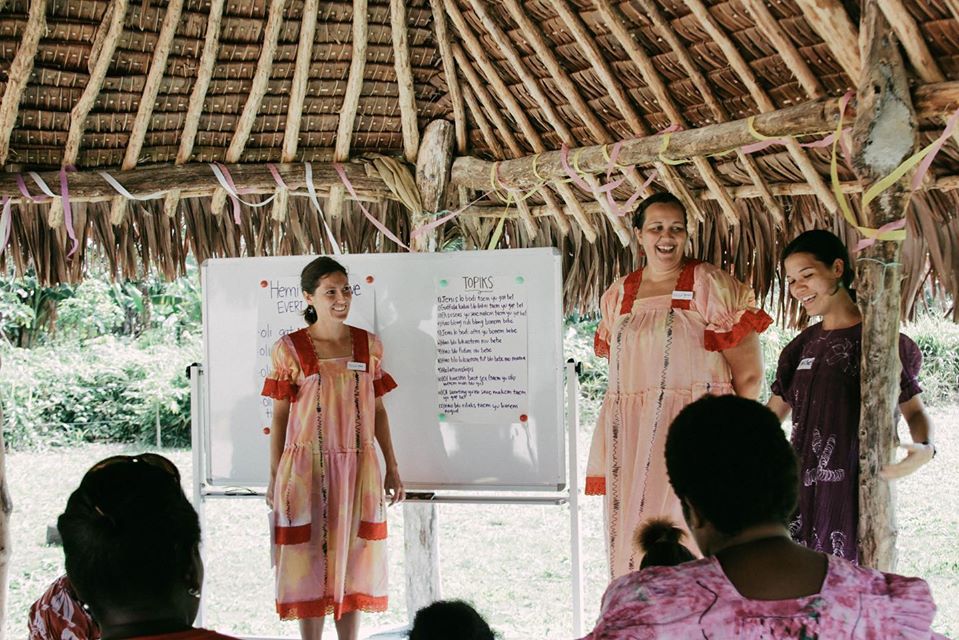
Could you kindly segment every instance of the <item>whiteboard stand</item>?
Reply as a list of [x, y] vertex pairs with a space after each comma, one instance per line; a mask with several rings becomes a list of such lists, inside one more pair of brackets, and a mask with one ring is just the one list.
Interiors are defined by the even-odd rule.
[[583, 589], [579, 494], [578, 448], [577, 444], [579, 419], [578, 410], [579, 386], [578, 375], [581, 369], [581, 364], [569, 360], [566, 365], [568, 460], [570, 524], [572, 602], [573, 606], [573, 634], [576, 639], [582, 637]]
[[[201, 380], [203, 373], [203, 367], [198, 363], [193, 363], [187, 369], [191, 392], [191, 441], [193, 492], [192, 491], [193, 505], [197, 512], [200, 526], [201, 537], [205, 529], [205, 510], [203, 489], [204, 485], [203, 479], [205, 474], [202, 456], [205, 449], [203, 442], [205, 421], [202, 414], [206, 405], [203, 395], [204, 385]], [[201, 598], [195, 622], [196, 626], [202, 626], [204, 614], [204, 604], [201, 590]], [[201, 560], [205, 565], [206, 557], [204, 546], [201, 542], [200, 549]]]

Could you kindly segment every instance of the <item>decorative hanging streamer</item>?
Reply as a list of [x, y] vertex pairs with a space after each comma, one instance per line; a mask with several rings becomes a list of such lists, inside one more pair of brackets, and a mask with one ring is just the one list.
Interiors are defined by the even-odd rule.
[[288, 189], [288, 187], [284, 181], [277, 168], [273, 163], [265, 163], [271, 173], [275, 181], [278, 186], [283, 189]]
[[319, 217], [323, 224], [329, 242], [333, 249], [334, 255], [341, 255], [342, 251], [326, 220], [325, 215], [319, 203], [313, 179], [312, 162], [305, 162], [305, 179], [310, 200], [316, 209]]
[[929, 146], [929, 153], [922, 160], [916, 169], [911, 186], [912, 190], [918, 190], [934, 159], [945, 143], [952, 135], [959, 123], [959, 109], [957, 109], [947, 121], [946, 127], [939, 137]]
[[[613, 197], [611, 191], [606, 193], [607, 200], [613, 212], [619, 217], [626, 215], [631, 212], [633, 207], [640, 197], [658, 175], [658, 171], [654, 170], [639, 189], [630, 196], [621, 208]], [[608, 163], [606, 175], [607, 180], [610, 178], [613, 168], [620, 165], [615, 164], [624, 141], [620, 141], [614, 144], [612, 151], [607, 157]]]
[[388, 238], [408, 251], [412, 250], [405, 244], [383, 224], [372, 215], [360, 200], [354, 188], [341, 164], [337, 163], [333, 163], [334, 168], [346, 188], [368, 220], [382, 233]]
[[493, 250], [497, 245], [502, 235], [508, 210], [513, 200], [513, 192], [508, 190], [508, 193], [503, 212], [490, 239], [490, 242], [488, 246], [488, 250]]
[[144, 201], [156, 199], [163, 197], [166, 192], [155, 192], [142, 196], [136, 196], [131, 193], [111, 175], [104, 171], [98, 171], [98, 174], [112, 187], [121, 195], [131, 200]]
[[47, 202], [48, 198], [37, 196], [30, 194], [22, 175], [18, 173], [16, 176], [16, 181], [21, 194], [35, 203], [40, 203]]
[[241, 203], [253, 208], [259, 208], [267, 205], [275, 199], [276, 195], [271, 196], [262, 202], [256, 203], [248, 202], [240, 199], [239, 196], [251, 193], [246, 189], [238, 189], [235, 184], [227, 167], [220, 163], [209, 163], [210, 167], [221, 186], [229, 195], [233, 204], [234, 220], [237, 225], [241, 225], [241, 212], [240, 205]]
[[28, 174], [42, 191], [48, 196], [52, 198], [58, 197], [56, 195], [39, 175], [35, 172], [30, 171]]
[[[457, 216], [474, 204], [490, 195], [488, 192], [483, 194], [456, 210], [451, 212], [447, 212], [442, 217], [438, 217], [432, 221], [413, 230], [410, 235], [412, 239], [429, 232]], [[434, 214], [438, 216], [445, 211], [441, 211]]]
[[0, 213], [0, 255], [4, 252], [7, 246], [11, 232], [12, 226], [12, 199], [8, 196], [3, 196], [2, 205], [2, 213]]
[[[59, 172], [62, 203], [64, 214], [64, 222], [68, 236], [71, 241], [71, 248], [66, 257], [69, 258], [75, 253], [79, 246], [79, 242], [76, 236], [73, 224], [72, 209], [69, 197], [68, 183], [67, 176], [68, 167], [62, 167]], [[69, 167], [71, 171], [74, 169]]]

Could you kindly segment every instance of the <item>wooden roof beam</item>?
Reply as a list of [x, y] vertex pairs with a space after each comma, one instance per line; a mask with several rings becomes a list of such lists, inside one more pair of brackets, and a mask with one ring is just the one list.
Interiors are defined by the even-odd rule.
[[501, 143], [492, 129], [491, 125], [484, 112], [477, 102], [477, 99], [468, 85], [462, 88], [462, 95], [486, 143], [494, 157], [503, 157], [505, 154]]
[[[521, 106], [505, 84], [486, 54], [481, 44], [454, 0], [445, 0], [445, 8], [470, 55], [483, 72], [486, 82], [490, 84], [503, 102], [511, 117], [516, 121], [535, 153], [542, 153], [545, 149], [540, 134], [532, 124]], [[557, 183], [555, 188], [569, 206], [577, 199], [569, 185]], [[527, 211], [522, 217], [528, 232], [532, 237], [538, 233], [538, 227]], [[513, 136], [512, 132], [507, 129], [508, 136]], [[519, 210], [524, 213], [525, 204]]]
[[[184, 0], [171, 0], [168, 4], [144, 87], [121, 165], [121, 171], [136, 168], [153, 112], [162, 79], [167, 65], [167, 61], [183, 8]], [[127, 209], [127, 199], [119, 195], [111, 202], [110, 222], [115, 225], [121, 224]]]
[[[176, 164], [187, 164], [191, 159], [206, 96], [211, 81], [219, 47], [219, 38], [225, 0], [211, 0], [209, 16], [207, 22], [203, 48], [198, 67], [197, 77], [192, 90], [176, 159]], [[169, 217], [174, 216], [178, 208], [179, 198], [178, 190], [173, 190], [166, 195], [164, 202], [164, 213]]]
[[[339, 116], [334, 153], [334, 162], [346, 162], [350, 156], [353, 129], [364, 79], [368, 44], [368, 0], [353, 0], [352, 33], [352, 55], [344, 100]], [[345, 195], [345, 187], [341, 185], [332, 188], [327, 203], [327, 208], [330, 215], [335, 216], [342, 214]]]
[[408, 31], [406, 7], [406, 0], [390, 0], [391, 31], [398, 90], [398, 101], [400, 109], [403, 136], [404, 156], [407, 162], [416, 163], [419, 145], [419, 134], [415, 93], [408, 39]]
[[959, 0], [944, 0], [944, 4], [946, 4], [951, 14], [953, 15], [954, 19], [959, 20]]
[[[716, 98], [712, 88], [700, 70], [693, 61], [687, 49], [661, 13], [657, 5], [649, 0], [639, 0], [641, 6], [657, 30], [665, 39], [693, 84], [699, 92], [708, 108], [712, 111], [714, 119], [719, 123], [726, 122], [730, 119], [728, 111]], [[773, 220], [779, 226], [784, 225], [784, 212], [769, 190], [754, 157], [737, 148], [736, 152], [738, 160], [744, 167], [752, 182], [759, 190]]]
[[[809, 135], [836, 128], [839, 117], [839, 98], [829, 98], [819, 101], [812, 101], [755, 116], [754, 127], [772, 137], [783, 137]], [[726, 152], [755, 141], [748, 128], [748, 118], [672, 133], [666, 157], [682, 160], [695, 155], [707, 156]], [[522, 189], [530, 188], [541, 180], [562, 180], [566, 175], [559, 150], [535, 155], [538, 178], [533, 175], [533, 156], [499, 162], [499, 173], [507, 183]], [[659, 161], [662, 144], [662, 136], [648, 136], [624, 141], [620, 149], [619, 162], [628, 165], [642, 165]], [[453, 182], [472, 188], [483, 188], [489, 184], [490, 163], [473, 157], [459, 157], [453, 164]], [[602, 144], [571, 150], [577, 155], [579, 167], [584, 174], [605, 172], [608, 164]], [[930, 105], [938, 105], [940, 100], [936, 99]]]
[[447, 26], [445, 10], [443, 6], [443, 0], [429, 0], [434, 23], [435, 36], [437, 41], [443, 67], [444, 75], [449, 93], [453, 113], [457, 151], [461, 155], [466, 153], [468, 148], [468, 138], [466, 128], [465, 112], [463, 91], [461, 91], [454, 60], [449, 32]]
[[916, 21], [908, 11], [901, 0], [879, 0], [879, 6], [903, 47], [911, 65], [925, 83], [943, 82], [946, 78], [929, 49]]
[[[709, 12], [702, 0], [683, 0], [686, 5], [696, 17], [706, 32], [720, 48], [733, 70], [744, 84], [761, 112], [775, 111], [776, 107], [765, 91], [760, 87], [754, 74], [731, 39]], [[834, 214], [840, 209], [834, 195], [823, 178], [816, 169], [805, 150], [793, 138], [785, 145], [790, 155], [807, 181], [816, 189], [818, 197], [830, 212]]]
[[[248, 140], [262, 100], [268, 87], [274, 57], [277, 47], [286, 0], [270, 0], [267, 22], [264, 31], [262, 50], [258, 60], [250, 92], [225, 155], [226, 163], [238, 163]], [[214, 193], [211, 205], [211, 212], [215, 215], [221, 214], [226, 203], [227, 195], [224, 190], [220, 189]]]
[[[608, 90], [610, 96], [631, 130], [636, 135], [647, 135], [649, 130], [632, 104], [612, 70], [609, 64], [602, 55], [587, 27], [568, 5], [567, 0], [548, 0], [548, 5], [552, 7], [570, 30], [593, 70]], [[700, 220], [705, 217], [698, 204], [691, 196], [683, 180], [674, 168], [664, 163], [655, 161], [654, 165], [669, 190], [681, 200], [692, 217]]]
[[[607, 27], [639, 70], [647, 86], [653, 93], [664, 112], [672, 122], [684, 128], [688, 127], [685, 116], [681, 113], [649, 56], [637, 44], [628, 31], [624, 17], [609, 0], [594, 0], [594, 4], [603, 18]], [[735, 204], [708, 159], [701, 156], [695, 156], [691, 159], [710, 191], [714, 193], [728, 222], [733, 225], [738, 225], [739, 221]]]
[[861, 69], [861, 63], [858, 45], [858, 28], [853, 24], [841, 3], [837, 0], [795, 0], [808, 23], [821, 38], [837, 62], [853, 83], [857, 83]]
[[5, 165], [8, 157], [10, 136], [14, 128], [22, 95], [32, 72], [40, 38], [46, 30], [46, 15], [47, 0], [31, 0], [27, 25], [22, 35], [19, 47], [9, 70], [6, 86], [0, 106], [0, 166]]
[[[577, 144], [571, 131], [550, 100], [546, 95], [539, 81], [534, 78], [509, 38], [487, 11], [484, 0], [471, 0], [471, 6], [500, 49], [528, 92], [543, 112], [546, 118], [565, 144], [572, 147]], [[625, 247], [631, 242], [632, 237], [629, 226], [611, 207], [606, 199], [600, 196], [596, 199], [600, 204], [610, 224]], [[596, 192], [600, 186], [598, 179], [592, 175], [583, 178]], [[566, 220], [561, 216], [558, 220], [562, 223]]]

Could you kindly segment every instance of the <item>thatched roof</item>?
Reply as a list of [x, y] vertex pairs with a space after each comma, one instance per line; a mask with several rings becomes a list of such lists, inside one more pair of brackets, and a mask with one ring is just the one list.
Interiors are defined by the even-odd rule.
[[[14, 197], [10, 243], [0, 261], [12, 261], [20, 272], [32, 265], [46, 282], [77, 279], [88, 256], [105, 258], [117, 274], [134, 277], [150, 266], [171, 277], [183, 271], [185, 257], [329, 252], [322, 223], [303, 191], [302, 164], [290, 186], [294, 194], [262, 208], [244, 207], [235, 225], [230, 202], [205, 163], [248, 164], [314, 162], [347, 161], [371, 152], [415, 161], [419, 134], [435, 118], [456, 122], [456, 155], [499, 161], [646, 136], [674, 127], [694, 129], [827, 99], [857, 88], [859, 3], [834, 0], [368, 0], [329, 3], [315, 0], [109, 0], [7, 0], [0, 15], [0, 162], [11, 172], [48, 171], [75, 164], [68, 186], [99, 169], [136, 179], [136, 168], [178, 164], [198, 178], [165, 198], [129, 203], [105, 186], [97, 196], [72, 198], [71, 214], [81, 247], [72, 259], [59, 201], [26, 204], [11, 176], [0, 179], [1, 194]], [[829, 177], [830, 148], [802, 148], [795, 142], [748, 154], [734, 149], [719, 157], [693, 156], [683, 163], [643, 162], [614, 193], [622, 204], [655, 169], [655, 187], [684, 191], [696, 228], [694, 250], [698, 256], [724, 263], [765, 294], [774, 282], [781, 241], [810, 226], [831, 227], [856, 238], [837, 215]], [[555, 181], [510, 208], [500, 246], [559, 246], [567, 257], [567, 305], [587, 310], [614, 277], [633, 268], [636, 258], [625, 219], [615, 216], [604, 197], [597, 199], [573, 185]], [[939, 135], [952, 108], [959, 74], [959, 0], [884, 0], [882, 10], [900, 38], [913, 79], [924, 145]], [[929, 280], [954, 297], [959, 290], [959, 223], [956, 218], [959, 147], [949, 140], [910, 207], [904, 298], [911, 309], [920, 286]], [[507, 189], [459, 189], [452, 185], [449, 208], [481, 199], [439, 231], [441, 241], [485, 248], [502, 213]], [[397, 251], [372, 225], [334, 178], [316, 185], [335, 237], [349, 251]], [[410, 212], [373, 167], [353, 164], [348, 172], [361, 182], [359, 193], [369, 210], [406, 242], [412, 225]], [[853, 173], [840, 162], [839, 178], [850, 192], [858, 190]], [[56, 175], [41, 173], [51, 190], [61, 195]], [[275, 186], [262, 186], [247, 201], [264, 198]], [[24, 178], [31, 195], [42, 195], [34, 181]]]

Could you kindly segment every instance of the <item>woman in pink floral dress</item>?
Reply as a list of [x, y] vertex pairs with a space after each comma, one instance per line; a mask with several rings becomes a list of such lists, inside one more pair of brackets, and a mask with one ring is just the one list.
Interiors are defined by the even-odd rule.
[[[390, 436], [389, 423], [381, 397], [397, 385], [381, 366], [383, 347], [378, 337], [344, 324], [350, 308], [352, 291], [344, 268], [331, 258], [321, 257], [308, 264], [300, 278], [308, 308], [304, 314], [309, 326], [283, 337], [274, 345], [272, 369], [261, 392], [275, 401], [271, 432], [270, 479], [266, 499], [273, 509], [277, 610], [282, 619], [298, 619], [303, 640], [321, 638], [325, 615], [333, 613], [339, 640], [356, 640], [359, 626], [358, 611], [384, 611], [387, 605], [386, 493], [393, 504], [404, 497]], [[373, 440], [378, 441], [386, 462], [386, 478], [382, 477]]]
[[769, 316], [757, 308], [753, 290], [713, 265], [684, 257], [688, 238], [684, 208], [674, 196], [664, 193], [649, 197], [640, 205], [633, 219], [634, 230], [646, 256], [646, 267], [614, 282], [601, 298], [602, 318], [593, 341], [597, 355], [610, 359], [608, 386], [594, 434], [587, 466], [586, 494], [604, 495], [610, 575], [616, 577], [638, 568], [641, 557], [631, 543], [636, 528], [645, 518], [663, 516], [678, 522], [681, 518], [679, 504], [667, 483], [663, 455], [667, 427], [675, 415], [687, 404], [705, 393], [733, 393], [754, 398], [759, 394], [762, 377], [762, 362], [758, 335], [772, 322]]
[[927, 584], [922, 580], [862, 568], [846, 560], [806, 548], [791, 540], [787, 524], [797, 502], [799, 475], [796, 458], [775, 414], [756, 402], [733, 396], [706, 397], [685, 408], [671, 425], [665, 451], [669, 480], [681, 501], [687, 523], [706, 558], [670, 567], [651, 567], [613, 581], [604, 595], [599, 621], [586, 640], [640, 640], [658, 638], [822, 639], [926, 639], [942, 637], [930, 631], [936, 608]]

